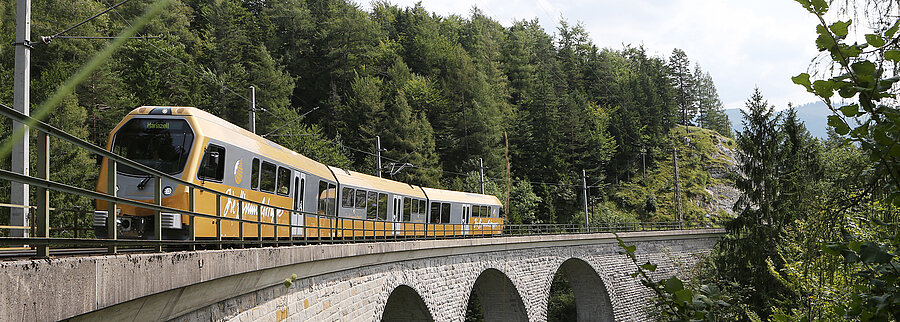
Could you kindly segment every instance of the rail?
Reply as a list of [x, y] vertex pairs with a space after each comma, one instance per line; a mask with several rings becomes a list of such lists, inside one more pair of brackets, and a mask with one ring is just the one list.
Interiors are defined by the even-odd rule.
[[[32, 219], [29, 226], [0, 226], [0, 231], [27, 230], [35, 237], [0, 237], [0, 246], [16, 246], [27, 245], [34, 248], [38, 258], [50, 257], [50, 246], [75, 247], [106, 247], [108, 253], [116, 254], [119, 247], [153, 247], [154, 252], [169, 249], [195, 249], [199, 246], [220, 248], [228, 246], [234, 247], [323, 243], [337, 243], [382, 240], [397, 240], [488, 237], [497, 236], [675, 229], [697, 228], [678, 222], [617, 223], [587, 227], [565, 224], [541, 224], [519, 225], [489, 223], [481, 224], [435, 224], [408, 222], [389, 222], [364, 218], [345, 218], [305, 212], [269, 205], [217, 191], [167, 174], [116, 154], [7, 107], [0, 105], [0, 113], [14, 121], [27, 124], [37, 132], [37, 177], [0, 169], [0, 179], [27, 184], [36, 189], [36, 205], [28, 207]], [[50, 137], [55, 137], [106, 159], [108, 163], [107, 187], [116, 187], [116, 166], [120, 164], [145, 172], [154, 182], [154, 199], [152, 203], [118, 197], [114, 188], [104, 193], [72, 186], [50, 180]], [[84, 221], [75, 216], [73, 228], [50, 227], [51, 211], [49, 194], [50, 190], [107, 202], [106, 230], [108, 238], [80, 238], [76, 232], [94, 229], [79, 227], [79, 223]], [[123, 239], [118, 237], [119, 223], [115, 210], [118, 205], [128, 205], [153, 211], [153, 239]], [[189, 231], [188, 240], [169, 240], [162, 237], [162, 216], [164, 212], [187, 216]], [[162, 205], [162, 179], [170, 180], [189, 189], [189, 200], [187, 210]], [[195, 208], [196, 190], [215, 195], [216, 214], [198, 213]], [[215, 238], [197, 239], [194, 221], [199, 218], [213, 219], [216, 227]], [[222, 201], [238, 203], [238, 211], [234, 218], [222, 213]], [[237, 236], [223, 236], [222, 224], [237, 224], [239, 229]], [[51, 231], [63, 231], [67, 229], [75, 232], [75, 237], [51, 237]], [[255, 218], [244, 218], [245, 210], [255, 208]], [[263, 218], [263, 210], [275, 214], [269, 221]], [[272, 230], [272, 236], [264, 237], [263, 229]], [[0, 207], [14, 208], [22, 205], [0, 204]], [[275, 218], [287, 215], [287, 222], [280, 222]], [[249, 233], [248, 229], [255, 230], [255, 234]]]

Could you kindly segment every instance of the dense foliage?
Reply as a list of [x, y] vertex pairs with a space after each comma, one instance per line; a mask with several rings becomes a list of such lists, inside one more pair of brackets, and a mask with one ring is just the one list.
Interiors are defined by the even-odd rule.
[[[295, 0], [273, 1], [219, 0], [172, 0], [165, 11], [137, 33], [150, 39], [130, 39], [53, 109], [49, 123], [103, 146], [111, 129], [129, 110], [142, 105], [196, 106], [241, 126], [247, 125], [249, 86], [256, 86], [258, 134], [324, 163], [374, 174], [374, 150], [376, 135], [381, 137], [387, 171], [392, 163], [409, 163], [415, 166], [389, 172], [394, 179], [430, 186], [479, 191], [476, 172], [479, 158], [485, 160], [490, 194], [506, 195], [506, 151], [508, 147], [511, 178], [510, 219], [514, 222], [581, 223], [580, 170], [585, 169], [593, 186], [591, 200], [606, 221], [636, 221], [639, 208], [612, 197], [614, 184], [636, 177], [645, 162], [650, 171], [670, 159], [676, 123], [701, 126], [731, 134], [711, 77], [689, 61], [684, 51], [676, 50], [670, 59], [652, 56], [642, 47], [598, 48], [581, 25], [562, 21], [552, 33], [542, 29], [537, 21], [517, 21], [506, 28], [474, 8], [467, 17], [434, 15], [420, 5], [405, 8], [377, 1], [369, 12], [346, 0]], [[67, 78], [107, 44], [105, 40], [56, 37], [46, 44], [37, 44], [32, 54], [32, 97], [35, 105], [45, 101]], [[98, 0], [53, 0], [33, 3], [32, 39], [54, 35], [113, 4]], [[153, 1], [133, 0], [61, 36], [110, 37], [127, 27]], [[96, 162], [80, 151], [56, 143], [52, 149], [58, 180], [90, 189], [96, 176]], [[0, 102], [10, 106], [12, 95], [14, 16], [14, 0], [5, 0], [0, 7]], [[89, 207], [88, 201], [59, 196], [53, 205], [60, 208]], [[4, 119], [0, 132], [5, 137], [10, 125]], [[654, 193], [643, 193], [641, 199], [655, 199]], [[667, 219], [650, 214], [642, 220]]]
[[[732, 319], [780, 321], [857, 320], [862, 321], [896, 321], [900, 316], [900, 179], [900, 112], [897, 107], [897, 69], [900, 58], [898, 1], [827, 2], [823, 0], [796, 0], [818, 20], [816, 44], [827, 67], [812, 76], [804, 72], [792, 80], [821, 98], [834, 114], [829, 117], [830, 135], [827, 140], [812, 139], [792, 108], [777, 113], [757, 89], [747, 101], [742, 132], [736, 134], [741, 168], [736, 183], [743, 195], [734, 208], [740, 215], [726, 224], [727, 234], [691, 285], [719, 285], [732, 304], [713, 312]], [[692, 312], [706, 308], [704, 303], [693, 301], [673, 310], [661, 312], [661, 319], [682, 320], [687, 317], [681, 311]], [[854, 29], [868, 32], [863, 43], [846, 40]], [[656, 291], [670, 291], [652, 281], [644, 284]], [[663, 292], [659, 297], [662, 304], [672, 304], [672, 297]], [[714, 320], [703, 314], [694, 314], [697, 319]], [[869, 23], [863, 27], [853, 27], [861, 20]], [[848, 18], [861, 13], [856, 22]], [[677, 291], [673, 297], [678, 305]]]

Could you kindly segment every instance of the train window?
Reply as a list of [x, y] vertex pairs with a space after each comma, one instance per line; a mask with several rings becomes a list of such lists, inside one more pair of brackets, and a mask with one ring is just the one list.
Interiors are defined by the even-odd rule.
[[426, 204], [425, 200], [419, 200], [419, 213], [423, 215], [426, 215]]
[[366, 209], [366, 196], [367, 192], [363, 190], [357, 190], [356, 193], [356, 208], [359, 209]]
[[262, 164], [260, 174], [260, 190], [267, 192], [275, 192], [276, 184], [276, 165], [268, 162], [263, 161]]
[[411, 221], [411, 198], [406, 197], [408, 198], [404, 198], [404, 205], [403, 207], [404, 209], [402, 221], [407, 222]]
[[277, 187], [276, 192], [281, 195], [285, 195], [285, 196], [289, 195], [290, 187], [290, 173], [291, 173], [290, 169], [282, 167], [278, 167], [277, 178]]
[[489, 215], [488, 210], [486, 206], [479, 206], [479, 216], [477, 217], [489, 217]]
[[441, 215], [440, 217], [441, 204], [437, 202], [431, 202], [431, 211], [430, 209], [431, 215], [430, 222], [436, 224], [441, 223]]
[[481, 215], [481, 210], [480, 206], [474, 205], [471, 208], [471, 217], [480, 217]]
[[328, 183], [327, 214], [331, 216], [335, 216], [336, 206], [336, 200], [337, 188], [335, 184]]
[[378, 193], [370, 191], [367, 197], [367, 219], [371, 220], [376, 219], [377, 215], [377, 207], [378, 209], [377, 197]]
[[252, 161], [251, 182], [251, 189], [255, 190], [259, 190], [259, 178], [260, 164], [260, 160], [256, 158], [255, 157]]
[[300, 178], [294, 178], [294, 209], [296, 210], [303, 211], [303, 180], [300, 180]]
[[354, 189], [346, 187], [342, 189], [342, 207], [347, 208], [353, 208], [354, 196]]
[[380, 220], [385, 220], [387, 219], [388, 207], [388, 198], [387, 194], [382, 193], [378, 193], [378, 210], [377, 219]]
[[450, 223], [450, 210], [451, 206], [450, 203], [442, 203], [441, 206], [441, 223]]
[[201, 161], [198, 173], [198, 179], [205, 180], [222, 181], [224, 177], [225, 159], [225, 148], [217, 145], [209, 144]]
[[303, 211], [303, 201], [305, 198], [305, 178], [301, 178], [299, 186], [299, 188], [294, 188], [298, 190], [299, 190], [299, 197], [297, 200], [297, 209], [301, 211]]
[[412, 215], [416, 215], [419, 213], [418, 206], [418, 201], [417, 199], [413, 199], [411, 200], [411, 204], [410, 206]]
[[325, 215], [333, 216], [335, 211], [336, 193], [336, 186], [332, 184], [325, 181], [320, 181], [319, 185], [318, 202], [318, 206], [317, 213]]

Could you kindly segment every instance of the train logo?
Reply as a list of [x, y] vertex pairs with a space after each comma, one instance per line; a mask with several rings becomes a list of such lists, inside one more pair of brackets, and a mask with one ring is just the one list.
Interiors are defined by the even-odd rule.
[[242, 181], [243, 173], [243, 169], [241, 160], [240, 159], [236, 161], [234, 168], [234, 173], [233, 173], [236, 184], [240, 184]]

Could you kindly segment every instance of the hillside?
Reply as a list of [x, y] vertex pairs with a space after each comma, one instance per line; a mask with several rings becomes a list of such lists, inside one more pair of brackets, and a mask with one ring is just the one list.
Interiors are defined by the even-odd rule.
[[[687, 127], [687, 143], [680, 139], [685, 133], [684, 127], [676, 127], [670, 132], [670, 136], [678, 145], [678, 162], [683, 194], [683, 207], [686, 221], [698, 222], [719, 222], [734, 216], [732, 208], [739, 195], [739, 191], [735, 188], [733, 178], [737, 170], [736, 147], [734, 140], [723, 136], [714, 131], [695, 127]], [[672, 159], [660, 163], [653, 169], [648, 169], [647, 178], [637, 177], [622, 186], [614, 195], [614, 199], [624, 210], [634, 213], [640, 221], [676, 221], [674, 202], [674, 175]]]

